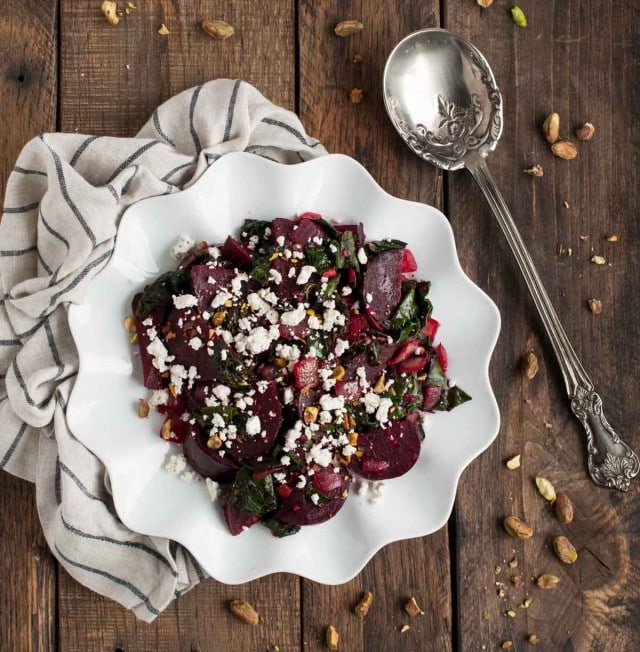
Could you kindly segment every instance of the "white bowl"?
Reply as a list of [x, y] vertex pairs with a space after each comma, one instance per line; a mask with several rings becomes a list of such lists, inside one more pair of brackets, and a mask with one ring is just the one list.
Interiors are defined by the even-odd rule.
[[[221, 158], [193, 186], [181, 193], [143, 200], [127, 210], [121, 221], [114, 253], [106, 268], [92, 282], [83, 304], [70, 307], [70, 325], [80, 356], [80, 368], [66, 414], [73, 434], [104, 462], [110, 477], [115, 506], [122, 521], [133, 531], [177, 540], [187, 548], [213, 578], [229, 584], [242, 583], [274, 572], [290, 572], [327, 584], [340, 584], [354, 577], [381, 547], [396, 540], [426, 535], [442, 527], [451, 513], [459, 477], [464, 468], [495, 439], [499, 426], [499, 413], [488, 375], [490, 357], [499, 332], [500, 316], [493, 302], [464, 275], [457, 258], [452, 231], [445, 217], [433, 207], [396, 198], [384, 192], [359, 163], [344, 155], [332, 155], [290, 166], [274, 163], [254, 155], [234, 152]], [[227, 531], [219, 505], [211, 503], [204, 482], [188, 483], [162, 469], [168, 453], [180, 449], [158, 437], [161, 415], [142, 420], [137, 416], [137, 400], [148, 395], [142, 384], [141, 364], [135, 348], [130, 345], [122, 324], [134, 293], [160, 273], [177, 266], [169, 251], [180, 234], [189, 234], [197, 241], [219, 242], [237, 231], [245, 218], [290, 217], [310, 210], [343, 223], [362, 221], [368, 239], [395, 238], [407, 241], [418, 263], [418, 277], [432, 281], [433, 316], [441, 322], [438, 338], [446, 347], [450, 358], [448, 374], [474, 399], [450, 412], [427, 417], [426, 436], [418, 462], [405, 476], [385, 482], [384, 495], [375, 505], [353, 492], [337, 516], [323, 524], [304, 527], [297, 535], [279, 540], [259, 525], [234, 538]]]

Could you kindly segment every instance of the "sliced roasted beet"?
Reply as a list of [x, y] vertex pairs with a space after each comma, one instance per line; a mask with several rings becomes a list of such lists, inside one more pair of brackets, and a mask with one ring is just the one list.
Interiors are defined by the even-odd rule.
[[221, 482], [231, 482], [239, 465], [227, 454], [220, 455], [220, 450], [215, 450], [207, 447], [207, 437], [196, 424], [187, 428], [183, 442], [183, 453], [196, 472], [202, 476]]
[[272, 446], [282, 423], [281, 405], [276, 384], [272, 381], [260, 381], [266, 383], [266, 389], [262, 394], [258, 388], [252, 397], [254, 402], [251, 407], [253, 414], [260, 419], [260, 431], [256, 434], [249, 434], [243, 429], [239, 427], [236, 439], [228, 440], [225, 444], [225, 450], [233, 457], [239, 460], [251, 459], [267, 453]]
[[233, 238], [232, 236], [228, 236], [220, 251], [221, 255], [228, 260], [237, 265], [242, 267], [251, 265], [252, 261], [252, 256], [250, 251], [241, 243]]
[[[297, 266], [291, 263], [291, 261], [284, 258], [276, 258], [271, 264], [271, 268], [277, 271], [281, 277], [280, 283], [271, 283], [270, 286], [274, 293], [281, 299], [300, 298], [301, 287], [296, 282], [298, 273]], [[294, 270], [291, 276], [291, 269]]]
[[163, 405], [159, 405], [157, 408], [158, 412], [162, 413], [171, 419], [180, 419], [183, 413], [185, 412], [187, 405], [186, 397], [182, 394], [173, 396], [175, 395], [169, 391], [167, 403]]
[[439, 322], [431, 317], [429, 317], [425, 325], [422, 330], [422, 332], [425, 336], [429, 338], [430, 342], [434, 340], [440, 324]]
[[342, 380], [336, 381], [335, 388], [335, 394], [338, 396], [344, 396], [346, 400], [354, 400], [360, 398], [363, 393], [358, 380]]
[[362, 293], [366, 307], [365, 312], [372, 326], [378, 330], [382, 330], [384, 323], [392, 314], [402, 298], [402, 286], [403, 278], [400, 270], [403, 250], [397, 249], [381, 252], [370, 259], [363, 276]]
[[421, 356], [415, 356], [407, 359], [401, 362], [397, 365], [396, 369], [398, 373], [417, 373], [421, 371], [425, 366], [429, 358], [428, 356], [425, 355]]
[[421, 443], [418, 424], [407, 420], [393, 422], [390, 426], [360, 433], [358, 438], [357, 447], [363, 456], [352, 455], [348, 468], [356, 474], [369, 480], [381, 480], [401, 476], [414, 466], [419, 456]]
[[428, 385], [424, 388], [423, 401], [423, 410], [429, 410], [433, 409], [438, 402], [441, 396], [442, 392], [442, 388], [436, 386]]
[[208, 340], [209, 323], [201, 317], [197, 311], [193, 308], [180, 309], [174, 308], [167, 318], [163, 335], [168, 352], [175, 357], [178, 362], [186, 368], [195, 366], [201, 379], [206, 380], [216, 378], [218, 373], [208, 352], [206, 344]]
[[[316, 490], [324, 495], [330, 495], [337, 490], [342, 491], [345, 486], [344, 471], [338, 467], [330, 466], [326, 468], [322, 468], [312, 476], [312, 483]], [[335, 469], [339, 469], [336, 473]]]
[[294, 326], [286, 326], [282, 324], [279, 325], [280, 334], [282, 338], [288, 341], [295, 339], [303, 339], [307, 337], [311, 331], [306, 316], [303, 320]]
[[275, 244], [280, 236], [282, 236], [285, 238], [285, 242], [290, 240], [290, 233], [295, 223], [291, 220], [283, 218], [275, 218], [271, 224], [271, 238]]
[[448, 357], [447, 352], [445, 348], [442, 344], [438, 344], [436, 348], [436, 354], [443, 372], [446, 372], [448, 367]]
[[403, 251], [403, 255], [401, 265], [401, 273], [412, 273], [417, 271], [417, 264], [414, 256], [412, 252], [406, 247]]
[[308, 246], [314, 237], [324, 239], [326, 236], [324, 229], [310, 219], [303, 218], [297, 221], [292, 228], [290, 234], [291, 242], [304, 246]]
[[[303, 489], [293, 488], [291, 493], [287, 498], [280, 500], [280, 506], [275, 513], [275, 517], [284, 522], [289, 524], [300, 525], [306, 525], [317, 524], [329, 520], [341, 509], [346, 499], [342, 497], [342, 490], [335, 491], [336, 496], [330, 498], [327, 502], [316, 505], [308, 498]], [[343, 474], [336, 474], [342, 478]]]
[[[165, 308], [157, 308], [146, 317], [152, 321], [151, 327], [143, 325], [141, 320], [135, 318], [135, 324], [141, 361], [143, 372], [143, 382], [145, 387], [149, 389], [161, 389], [167, 385], [162, 378], [161, 374], [157, 368], [153, 366], [153, 356], [146, 350], [151, 341], [146, 331], [155, 328], [158, 333], [164, 317]], [[132, 305], [134, 313], [141, 294], [137, 294], [134, 298]]]
[[308, 391], [298, 393], [297, 400], [297, 411], [299, 419], [303, 421], [305, 408], [312, 406], [319, 406], [319, 399], [322, 393], [321, 388], [309, 388]]
[[166, 418], [160, 430], [160, 436], [164, 439], [176, 443], [182, 443], [186, 435], [188, 424], [183, 421], [179, 418]]
[[388, 365], [395, 365], [407, 359], [414, 354], [419, 345], [419, 340], [415, 339], [411, 339], [405, 341], [397, 350], [393, 357], [388, 360]]
[[320, 378], [318, 372], [318, 362], [316, 358], [312, 357], [308, 357], [296, 362], [293, 368], [294, 380], [296, 388], [301, 389], [308, 387], [314, 387], [318, 385], [320, 381]]
[[233, 536], [240, 534], [247, 529], [251, 527], [258, 522], [259, 517], [253, 515], [240, 509], [227, 500], [223, 507], [223, 515], [228, 528], [230, 532]]
[[365, 236], [363, 226], [361, 222], [357, 224], [350, 224], [346, 225], [336, 224], [335, 228], [338, 233], [343, 233], [349, 231], [353, 233], [355, 240], [356, 248], [362, 247], [365, 241]]
[[194, 265], [203, 259], [207, 253], [205, 249], [198, 247], [188, 252], [181, 261], [179, 265], [178, 269], [184, 269], [188, 270], [192, 269]]
[[366, 332], [367, 328], [367, 322], [365, 317], [362, 313], [356, 314], [352, 313], [349, 317], [346, 329], [346, 338], [353, 342], [359, 340], [363, 332]]
[[234, 270], [220, 266], [196, 265], [191, 269], [190, 273], [192, 292], [198, 299], [198, 306], [201, 311], [210, 310], [211, 302], [214, 296], [223, 288], [227, 286], [235, 275]]

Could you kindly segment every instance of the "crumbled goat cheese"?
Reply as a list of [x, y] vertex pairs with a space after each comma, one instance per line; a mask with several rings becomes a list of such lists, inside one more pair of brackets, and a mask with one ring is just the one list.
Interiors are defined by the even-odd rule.
[[269, 271], [269, 276], [270, 280], [273, 280], [276, 285], [280, 285], [282, 281], [282, 274], [277, 270], [273, 268], [272, 267]]
[[349, 343], [348, 341], [337, 338], [334, 350], [335, 356], [341, 356], [349, 347]]
[[362, 247], [358, 249], [357, 256], [359, 263], [363, 265], [367, 263], [368, 259], [366, 254], [363, 248]]
[[284, 400], [284, 404], [290, 404], [293, 400], [294, 396], [293, 391], [290, 387], [285, 387], [284, 392], [283, 398]]
[[186, 294], [177, 296], [174, 294], [173, 299], [174, 306], [179, 309], [183, 309], [198, 306], [198, 300], [194, 295]]
[[281, 235], [276, 238], [276, 242], [278, 246], [283, 247], [285, 243], [285, 237], [282, 235]]
[[166, 389], [161, 389], [159, 390], [154, 390], [151, 396], [148, 401], [149, 408], [153, 408], [162, 405], [167, 405], [169, 398], [169, 391]]
[[371, 303], [373, 300], [373, 296], [371, 293], [367, 293], [365, 297], [367, 303]]
[[240, 273], [235, 276], [231, 281], [231, 290], [234, 295], [239, 296], [242, 292], [242, 283], [248, 281], [248, 276], [244, 273]]
[[296, 282], [299, 285], [303, 285], [307, 283], [311, 277], [314, 272], [316, 272], [316, 267], [309, 265], [304, 265], [300, 270]]
[[178, 239], [172, 248], [171, 252], [174, 258], [180, 259], [194, 246], [195, 242], [190, 236], [186, 234], [181, 234]]
[[296, 487], [300, 489], [306, 488], [305, 487], [307, 483], [306, 476], [302, 475], [298, 477], [298, 482], [296, 483]]
[[347, 296], [352, 294], [352, 288], [348, 286], [344, 286], [341, 291], [341, 293], [343, 296]]
[[280, 463], [285, 466], [289, 466], [291, 462], [291, 460], [289, 456], [287, 455], [283, 455], [280, 459]]
[[174, 356], [170, 356], [163, 342], [159, 339], [155, 339], [148, 345], [146, 350], [152, 357], [152, 365], [161, 373], [166, 372], [169, 368], [168, 363], [174, 360]]
[[233, 299], [233, 295], [225, 290], [216, 293], [216, 294], [211, 302], [211, 307], [215, 308], [223, 306], [226, 302]]
[[319, 496], [317, 493], [313, 493], [310, 497], [310, 498], [314, 505], [318, 505], [319, 501]]
[[182, 473], [187, 467], [187, 462], [185, 456], [181, 454], [171, 454], [166, 462], [164, 466], [165, 470], [173, 474], [178, 475]]
[[231, 391], [230, 387], [221, 384], [212, 388], [211, 393], [224, 405], [228, 405], [229, 398]]
[[183, 383], [184, 379], [188, 379], [188, 372], [184, 366], [179, 364], [177, 365], [172, 365], [170, 368], [170, 382], [174, 387], [176, 394], [180, 394], [182, 391]]
[[380, 404], [380, 399], [379, 395], [373, 392], [369, 392], [364, 395], [363, 400], [366, 412], [369, 414], [373, 414], [378, 408]]
[[246, 425], [246, 433], [249, 435], [255, 435], [259, 434], [261, 429], [261, 424], [260, 419], [256, 414], [247, 420]]
[[320, 398], [319, 402], [322, 410], [327, 411], [340, 410], [344, 408], [344, 396], [338, 396], [334, 397], [327, 394], [323, 394]]
[[305, 309], [303, 304], [299, 304], [294, 310], [285, 312], [282, 314], [280, 319], [282, 324], [286, 326], [295, 326], [301, 322], [305, 317]]
[[214, 481], [209, 478], [206, 478], [205, 481], [206, 486], [211, 502], [216, 502], [220, 494], [221, 490], [219, 483]]
[[202, 339], [199, 337], [194, 337], [189, 340], [188, 344], [193, 350], [198, 351], [203, 345]]
[[289, 278], [293, 278], [295, 276], [296, 272], [296, 268], [292, 266], [292, 267], [289, 268], [288, 275]]
[[382, 424], [386, 423], [389, 419], [388, 415], [393, 403], [390, 398], [382, 398], [376, 412], [376, 418], [379, 423]]
[[309, 328], [313, 330], [317, 330], [321, 329], [322, 325], [320, 320], [317, 316], [313, 315], [311, 316], [310, 316], [308, 320], [308, 324]]
[[322, 467], [328, 467], [332, 460], [332, 455], [330, 450], [322, 447], [322, 444], [314, 444], [306, 454], [306, 459], [308, 464], [315, 463]]
[[350, 456], [354, 454], [357, 450], [357, 448], [349, 444], [346, 444], [341, 450], [342, 455], [346, 457], [346, 456]]

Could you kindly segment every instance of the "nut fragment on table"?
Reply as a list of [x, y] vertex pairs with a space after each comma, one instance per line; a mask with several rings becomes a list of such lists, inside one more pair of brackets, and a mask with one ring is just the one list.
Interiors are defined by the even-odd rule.
[[602, 310], [602, 303], [600, 299], [591, 298], [586, 301], [590, 310], [594, 314], [601, 314]]
[[402, 634], [403, 634], [410, 630], [410, 626], [407, 624], [403, 624], [400, 630], [401, 635]]
[[554, 112], [548, 115], [543, 124], [543, 133], [546, 140], [551, 144], [555, 143], [558, 139], [559, 135], [560, 117], [558, 113]]
[[618, 240], [618, 236], [615, 234], [609, 234], [605, 236], [606, 241], [611, 242], [617, 242]]
[[576, 147], [572, 142], [568, 141], [557, 141], [552, 144], [551, 149], [553, 154], [558, 157], [564, 160], [571, 160], [577, 157], [578, 151]]
[[363, 90], [358, 88], [353, 88], [350, 93], [350, 99], [351, 103], [356, 104], [358, 104], [362, 102], [363, 96]]
[[526, 540], [532, 537], [534, 532], [533, 527], [518, 518], [514, 516], [509, 516], [504, 519], [503, 524], [505, 531], [511, 536], [522, 540]]
[[556, 499], [556, 494], [555, 489], [552, 483], [547, 479], [541, 476], [536, 476], [535, 481], [538, 490], [540, 494], [543, 498], [552, 504]]
[[550, 590], [554, 589], [559, 585], [560, 579], [557, 575], [548, 573], [538, 576], [536, 583], [541, 589]]
[[605, 265], [606, 263], [606, 258], [600, 255], [594, 255], [590, 258], [591, 262], [597, 265]]
[[101, 5], [101, 11], [106, 20], [111, 24], [115, 26], [119, 24], [120, 18], [117, 13], [117, 2], [109, 0], [104, 0]]
[[593, 136], [595, 132], [595, 126], [591, 123], [587, 122], [582, 125], [575, 130], [576, 137], [580, 140], [590, 140]]
[[325, 637], [327, 647], [332, 650], [337, 650], [339, 645], [339, 633], [333, 625], [329, 625], [326, 630]]
[[255, 609], [249, 602], [242, 600], [232, 600], [229, 605], [231, 613], [238, 618], [248, 624], [255, 625], [259, 623], [259, 617]]
[[373, 600], [373, 593], [366, 591], [362, 596], [354, 608], [354, 611], [359, 617], [364, 618], [368, 613], [372, 604]]
[[340, 22], [335, 26], [334, 31], [337, 36], [342, 37], [347, 37], [355, 34], [359, 32], [363, 29], [363, 25], [360, 21], [354, 20], [345, 20]]
[[517, 454], [506, 461], [505, 466], [510, 470], [514, 470], [521, 467], [521, 454]]
[[528, 379], [531, 380], [535, 377], [538, 371], [538, 364], [537, 357], [533, 351], [529, 351], [522, 357], [522, 368], [523, 372]]
[[419, 615], [423, 615], [425, 613], [421, 609], [414, 597], [411, 597], [404, 606], [405, 612], [412, 617], [415, 617]]
[[531, 176], [537, 177], [541, 177], [544, 176], [544, 172], [543, 168], [540, 164], [536, 164], [523, 170], [525, 173]]
[[527, 638], [528, 643], [532, 645], [536, 645], [540, 643], [540, 641], [539, 637], [535, 634], [530, 634]]
[[206, 19], [202, 21], [201, 27], [203, 31], [212, 37], [224, 40], [230, 38], [235, 33], [234, 27], [225, 21], [221, 20]]
[[493, 0], [477, 0], [477, 4], [481, 7], [483, 8], [487, 8], [493, 4]]
[[502, 642], [501, 647], [503, 649], [509, 649], [513, 647], [513, 641], [509, 640], [508, 640]]
[[573, 545], [566, 536], [561, 535], [555, 538], [553, 544], [556, 554], [563, 563], [572, 564], [576, 562], [578, 557], [578, 553]]
[[516, 575], [510, 578], [510, 580], [513, 586], [517, 588], [524, 586], [524, 580], [522, 576], [520, 575]]
[[167, 35], [171, 32], [170, 31], [163, 22], [158, 30], [158, 33], [161, 35]]

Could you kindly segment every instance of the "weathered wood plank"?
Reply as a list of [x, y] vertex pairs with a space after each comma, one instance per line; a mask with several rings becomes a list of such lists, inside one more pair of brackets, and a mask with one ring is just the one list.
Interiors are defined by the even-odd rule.
[[[503, 314], [503, 330], [492, 362], [492, 378], [504, 420], [499, 439], [463, 476], [457, 503], [458, 624], [460, 649], [493, 649], [505, 640], [513, 640], [516, 649], [523, 647], [527, 634], [536, 633], [543, 649], [635, 649], [640, 625], [634, 606], [638, 599], [638, 483], [624, 498], [585, 481], [584, 436], [569, 412], [557, 366], [516, 267], [498, 229], [468, 174], [450, 175], [447, 202], [464, 269], [496, 300]], [[443, 24], [473, 40], [490, 61], [505, 101], [505, 134], [490, 164], [572, 342], [602, 393], [610, 420], [636, 449], [640, 446], [636, 425], [639, 412], [631, 378], [640, 356], [637, 337], [640, 315], [637, 248], [630, 245], [638, 235], [639, 179], [628, 171], [638, 166], [638, 139], [632, 128], [638, 121], [637, 84], [640, 62], [634, 43], [633, 9], [624, 2], [580, 3], [573, 1], [554, 5], [522, 4], [530, 26], [519, 30], [498, 2], [486, 11], [471, 6], [465, 11], [447, 2]], [[546, 472], [579, 503], [575, 524], [565, 529], [579, 548], [580, 559], [572, 568], [563, 567], [550, 552], [549, 541], [563, 530], [532, 489], [532, 477]], [[552, 109], [561, 114], [561, 134], [575, 141], [573, 128], [589, 120], [598, 128], [593, 141], [579, 144], [579, 157], [570, 163], [553, 158], [540, 134], [541, 122]], [[501, 531], [500, 520], [510, 512], [528, 518], [539, 531], [528, 543], [510, 539]], [[533, 381], [523, 379], [517, 368], [518, 358], [530, 347], [536, 351], [542, 368]], [[561, 574], [564, 590], [541, 592], [530, 580], [540, 572]], [[521, 471], [506, 471], [503, 459], [525, 449]], [[531, 180], [521, 170], [533, 163], [543, 164], [545, 177]], [[601, 298], [604, 306], [601, 316], [589, 314], [586, 298]], [[527, 585], [522, 589], [509, 588], [508, 576], [522, 573]], [[606, 256], [613, 265], [600, 267], [588, 262], [593, 252]], [[516, 608], [527, 592], [534, 600], [529, 610]], [[557, 243], [572, 249], [572, 256], [556, 257]], [[604, 242], [604, 235], [615, 231], [621, 237], [618, 243]], [[495, 581], [507, 582], [506, 596], [498, 596]], [[515, 557], [519, 567], [510, 570], [505, 563]], [[503, 616], [513, 606], [516, 619]], [[495, 565], [503, 567], [496, 577]]]
[[[0, 132], [0, 193], [3, 198], [8, 177], [23, 145], [40, 132], [55, 130], [56, 108], [56, 55], [57, 33], [55, 0], [25, 0], [25, 2], [5, 4], [0, 22], [0, 93], [4, 128]], [[56, 565], [47, 548], [37, 516], [34, 486], [0, 471], [0, 538], [2, 545], [0, 572], [3, 579], [0, 588], [0, 649], [48, 651], [55, 647], [55, 597]]]
[[[393, 46], [406, 34], [418, 28], [437, 25], [439, 19], [438, 2], [399, 2], [390, 8], [389, 3], [348, 1], [335, 4], [303, 0], [299, 6], [300, 79], [300, 115], [309, 132], [323, 141], [329, 151], [347, 153], [362, 163], [385, 189], [398, 196], [437, 205], [441, 203], [441, 175], [412, 155], [396, 134], [383, 111], [381, 81], [384, 63]], [[342, 586], [324, 586], [308, 581], [303, 582], [303, 629], [305, 649], [320, 650], [324, 648], [324, 629], [332, 623], [341, 635], [341, 648], [349, 650], [450, 650], [452, 614], [447, 528], [443, 529], [429, 537], [393, 544], [382, 550], [354, 580]], [[364, 23], [364, 30], [359, 34], [342, 40], [333, 33], [335, 24], [344, 19], [357, 19]], [[403, 610], [403, 604], [413, 594], [426, 611], [426, 615], [411, 621], [411, 629], [402, 635], [399, 629], [410, 620]], [[352, 610], [361, 593], [367, 590], [374, 592], [373, 608], [364, 622], [355, 616]], [[354, 88], [363, 89], [363, 99], [361, 104], [351, 104], [350, 91]], [[357, 54], [363, 59], [359, 64], [352, 61]]]
[[[218, 77], [241, 77], [255, 84], [269, 99], [293, 109], [295, 92], [294, 61], [294, 3], [276, 0], [254, 3], [212, 1], [137, 3], [139, 10], [124, 18], [116, 28], [103, 21], [97, 5], [63, 1], [61, 9], [62, 32], [60, 121], [62, 130], [115, 135], [133, 135], [145, 122], [157, 104], [185, 88]], [[259, 650], [277, 643], [283, 651], [297, 648], [300, 640], [299, 579], [283, 574], [238, 587], [225, 586], [209, 579], [175, 602], [153, 625], [143, 625], [119, 606], [84, 589], [62, 572], [59, 587], [60, 649], [65, 651], [114, 650]], [[265, 621], [253, 628], [230, 617], [226, 602], [237, 597], [253, 602]], [[202, 32], [199, 25], [204, 17], [223, 18], [235, 26], [237, 34], [227, 42], [216, 41]], [[162, 22], [171, 30], [167, 37], [156, 33]]]

